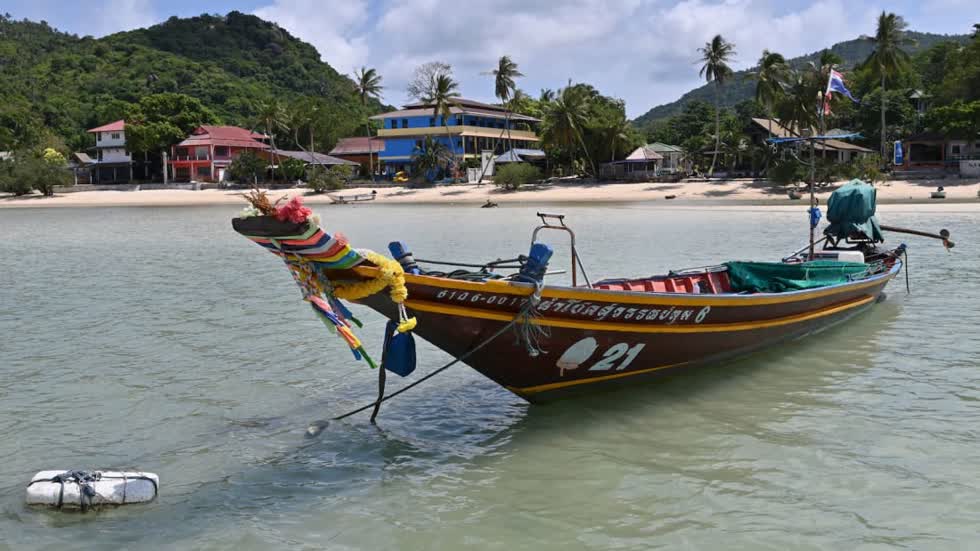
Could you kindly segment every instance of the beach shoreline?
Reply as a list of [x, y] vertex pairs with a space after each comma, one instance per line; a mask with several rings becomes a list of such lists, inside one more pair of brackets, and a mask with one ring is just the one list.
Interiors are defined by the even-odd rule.
[[[379, 187], [372, 205], [399, 204], [481, 205], [489, 201], [502, 205], [513, 204], [577, 204], [653, 202], [663, 205], [692, 206], [793, 206], [807, 204], [807, 196], [797, 200], [790, 200], [783, 188], [774, 188], [767, 183], [750, 180], [726, 180], [722, 181], [685, 181], [674, 183], [562, 183], [533, 186], [516, 191], [501, 191], [491, 184], [463, 184], [419, 188], [397, 187]], [[106, 190], [73, 192], [44, 197], [37, 194], [20, 197], [0, 194], [0, 208], [75, 207], [159, 207], [243, 204], [242, 190], [167, 190], [120, 191]], [[895, 181], [877, 184], [879, 204], [980, 205], [980, 180], [961, 180], [946, 181]], [[320, 194], [315, 194], [301, 188], [269, 190], [272, 197], [301, 195], [309, 205], [331, 204], [330, 195], [371, 194], [372, 188], [367, 186]], [[947, 199], [931, 199], [929, 194], [943, 184]], [[824, 205], [833, 188], [817, 193], [819, 203]]]

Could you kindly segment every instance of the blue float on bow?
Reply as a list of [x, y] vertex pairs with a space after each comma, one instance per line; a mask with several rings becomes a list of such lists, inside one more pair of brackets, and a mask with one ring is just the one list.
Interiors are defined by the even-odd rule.
[[383, 349], [382, 365], [385, 369], [403, 377], [412, 373], [416, 367], [416, 350], [414, 338], [411, 332], [397, 332], [398, 322], [389, 320], [386, 325]]

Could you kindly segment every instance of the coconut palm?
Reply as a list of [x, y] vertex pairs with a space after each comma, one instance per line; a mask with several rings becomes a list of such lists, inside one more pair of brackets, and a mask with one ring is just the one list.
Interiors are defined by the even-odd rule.
[[768, 131], [771, 138], [772, 135], [772, 121], [775, 105], [781, 100], [784, 93], [783, 82], [787, 75], [788, 67], [784, 58], [781, 54], [764, 50], [759, 60], [757, 70], [750, 73], [750, 77], [756, 80], [755, 95], [756, 101], [765, 108], [769, 125]]
[[372, 139], [370, 127], [370, 119], [368, 115], [367, 103], [369, 99], [380, 99], [383, 87], [381, 84], [382, 78], [374, 68], [367, 68], [362, 66], [362, 68], [354, 73], [355, 93], [359, 98], [365, 113], [365, 125], [366, 135], [368, 139], [369, 169], [371, 180], [374, 181], [373, 153], [372, 148]]
[[871, 68], [874, 75], [880, 77], [881, 93], [881, 140], [881, 157], [886, 159], [886, 78], [893, 77], [908, 68], [910, 63], [910, 56], [901, 47], [915, 42], [904, 35], [907, 25], [903, 18], [895, 14], [882, 11], [878, 18], [876, 34], [872, 39], [875, 49], [864, 63]]
[[450, 155], [445, 145], [435, 140], [431, 136], [427, 136], [424, 141], [422, 146], [415, 149], [412, 156], [413, 162], [417, 173], [424, 176], [429, 173], [437, 170], [448, 164]]
[[458, 88], [458, 84], [449, 74], [440, 74], [434, 77], [432, 84], [431, 89], [422, 100], [422, 102], [432, 107], [434, 117], [441, 117], [441, 122], [445, 129], [447, 138], [454, 160], [456, 155], [455, 143], [449, 131], [448, 124], [448, 120], [452, 113], [452, 108], [456, 105], [455, 100], [459, 97]]
[[[294, 102], [289, 109], [289, 125], [293, 132], [293, 140], [298, 148], [308, 153], [311, 161], [314, 161], [313, 153], [315, 150], [315, 143], [314, 136], [317, 117], [320, 110], [320, 106], [316, 99], [312, 97], [307, 97]], [[303, 146], [303, 141], [300, 135], [304, 130], [308, 139], [308, 145], [309, 149]]]
[[608, 124], [604, 129], [606, 138], [609, 140], [610, 148], [610, 162], [615, 161], [620, 145], [628, 144], [631, 138], [632, 126], [624, 112], [620, 112], [615, 119], [610, 120]]
[[288, 130], [289, 122], [289, 117], [282, 103], [276, 99], [269, 99], [259, 103], [256, 110], [256, 127], [260, 125], [269, 139], [272, 150], [273, 160], [272, 179], [275, 180], [276, 167], [280, 164], [279, 162], [278, 149], [275, 137], [277, 132], [281, 130]]
[[781, 123], [791, 132], [797, 135], [801, 135], [815, 126], [818, 122], [819, 96], [822, 91], [820, 74], [812, 64], [809, 69], [791, 71], [786, 75], [786, 79], [783, 96], [776, 105], [776, 110]]
[[709, 176], [713, 173], [720, 145], [720, 90], [725, 81], [732, 75], [733, 71], [729, 65], [735, 54], [735, 45], [725, 40], [720, 33], [698, 50], [702, 57], [699, 61], [703, 63], [699, 73], [709, 83], [714, 82], [715, 116], [715, 149], [713, 153], [711, 166], [709, 170]]
[[[519, 70], [517, 64], [511, 60], [509, 56], [503, 55], [498, 62], [498, 67], [491, 72], [495, 78], [495, 96], [501, 101], [505, 108], [507, 108], [508, 101], [512, 99], [516, 91], [516, 86], [515, 79], [524, 76]], [[510, 110], [508, 109], [505, 115], [505, 126], [507, 130], [508, 140], [508, 148], [513, 151], [513, 145], [510, 126]]]
[[[494, 69], [481, 74], [495, 76], [495, 95], [501, 102], [505, 110], [505, 128], [501, 130], [499, 139], [503, 138], [504, 132], [507, 132], [507, 150], [513, 150], [513, 144], [511, 136], [511, 125], [510, 121], [511, 109], [508, 104], [512, 100], [517, 99], [520, 92], [516, 87], [515, 79], [524, 76], [519, 70], [517, 65], [509, 56], [505, 55], [498, 60], [498, 66]], [[481, 182], [489, 165], [486, 165], [481, 172], [479, 182]]]
[[589, 110], [589, 96], [569, 83], [568, 86], [558, 91], [553, 100], [548, 104], [544, 115], [543, 136], [545, 141], [572, 152], [578, 147], [584, 152], [595, 175], [599, 174], [585, 144], [582, 130], [587, 122]]

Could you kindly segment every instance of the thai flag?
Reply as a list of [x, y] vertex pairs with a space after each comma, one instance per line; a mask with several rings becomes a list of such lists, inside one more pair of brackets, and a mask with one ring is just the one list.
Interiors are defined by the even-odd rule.
[[830, 73], [827, 87], [825, 95], [829, 96], [833, 92], [838, 92], [844, 95], [856, 103], [859, 103], [859, 100], [853, 96], [851, 92], [846, 87], [843, 75], [835, 70], [831, 70]]

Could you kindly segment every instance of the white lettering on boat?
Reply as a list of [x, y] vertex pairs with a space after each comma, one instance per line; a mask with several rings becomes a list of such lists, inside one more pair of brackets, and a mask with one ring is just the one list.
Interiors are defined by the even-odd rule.
[[[593, 371], [625, 370], [639, 355], [645, 347], [645, 343], [638, 343], [632, 346], [628, 343], [617, 343], [605, 350], [602, 355], [588, 370]], [[560, 369], [560, 376], [564, 376], [564, 371], [576, 369], [588, 363], [598, 347], [596, 339], [592, 337], [586, 337], [571, 345], [562, 355], [555, 364]]]
[[[571, 318], [598, 321], [613, 321], [652, 322], [665, 325], [684, 324], [700, 324], [706, 321], [711, 311], [711, 306], [696, 307], [668, 306], [649, 308], [613, 303], [599, 303], [577, 299], [558, 299], [543, 299], [537, 306], [537, 310], [542, 313], [564, 314]], [[523, 306], [527, 301], [527, 297], [510, 295], [500, 295], [488, 293], [449, 290], [443, 289], [434, 296], [436, 300], [446, 303], [464, 303], [470, 305], [481, 305], [492, 306], [496, 309], [504, 309], [515, 310]]]

